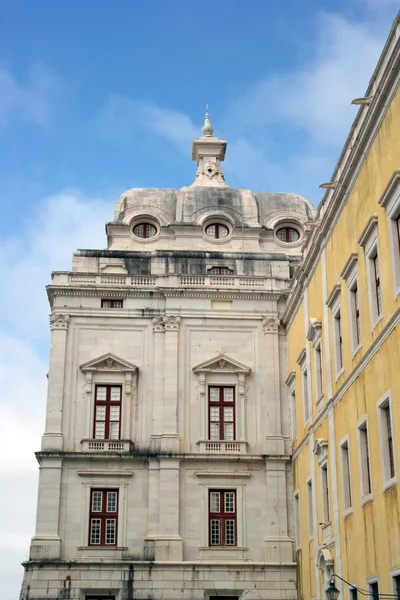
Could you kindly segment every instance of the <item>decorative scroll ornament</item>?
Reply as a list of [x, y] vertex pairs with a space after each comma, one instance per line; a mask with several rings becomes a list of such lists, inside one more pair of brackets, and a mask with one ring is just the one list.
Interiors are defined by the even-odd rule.
[[267, 316], [263, 318], [263, 327], [264, 333], [277, 333], [279, 328], [280, 322], [280, 321], [279, 317], [275, 316]]
[[164, 317], [156, 317], [152, 319], [153, 325], [153, 331], [155, 332], [159, 332], [164, 333], [165, 331]]
[[164, 316], [163, 321], [165, 326], [165, 330], [168, 331], [178, 331], [181, 318], [179, 316], [169, 315], [165, 317]]
[[50, 317], [50, 328], [51, 330], [60, 329], [67, 330], [69, 325], [70, 319], [70, 315], [66, 314], [51, 314]]

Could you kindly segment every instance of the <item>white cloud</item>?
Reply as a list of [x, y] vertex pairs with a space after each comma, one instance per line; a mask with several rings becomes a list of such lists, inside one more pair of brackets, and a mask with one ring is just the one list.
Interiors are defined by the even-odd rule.
[[158, 106], [152, 102], [141, 101], [124, 96], [112, 95], [106, 105], [100, 112], [97, 118], [97, 125], [101, 133], [109, 137], [122, 140], [131, 135], [132, 131], [139, 129], [149, 130], [172, 142], [183, 152], [187, 153], [192, 140], [200, 135], [200, 128], [195, 127], [190, 118], [183, 113]]
[[[20, 232], [0, 245], [0, 270], [7, 285], [2, 287], [0, 313], [8, 319], [0, 325], [0, 387], [2, 391], [0, 402], [0, 456], [5, 457], [0, 466], [0, 476], [2, 483], [2, 492], [0, 500], [0, 529], [2, 533], [0, 544], [2, 559], [0, 566], [0, 580], [2, 584], [2, 596], [8, 600], [18, 597], [23, 574], [19, 563], [28, 557], [30, 538], [33, 534], [36, 507], [38, 467], [33, 453], [40, 448], [40, 441], [44, 426], [48, 362], [48, 317], [49, 309], [45, 295], [44, 286], [49, 283], [51, 270], [70, 270], [72, 253], [77, 247], [89, 247], [100, 248], [104, 246], [104, 223], [113, 217], [113, 201], [106, 202], [102, 199], [88, 198], [76, 192], [63, 192], [42, 201], [32, 222], [22, 224]], [[46, 357], [42, 357], [41, 342], [46, 339]]]
[[321, 14], [317, 20], [318, 28], [313, 53], [308, 62], [298, 69], [269, 75], [248, 90], [244, 97], [239, 99], [231, 111], [230, 118], [242, 130], [263, 128], [279, 122], [285, 127], [291, 127], [299, 133], [304, 133], [321, 146], [336, 146], [343, 141], [357, 110], [350, 105], [352, 98], [363, 95], [383, 46], [383, 39], [372, 34], [365, 25], [350, 22], [341, 16], [330, 14]]
[[62, 86], [58, 77], [42, 63], [37, 63], [30, 68], [26, 82], [22, 83], [17, 80], [6, 65], [0, 65], [0, 128], [5, 128], [12, 120], [16, 119], [33, 122], [41, 125], [45, 125], [50, 121], [53, 114], [53, 103], [55, 98], [60, 91]]

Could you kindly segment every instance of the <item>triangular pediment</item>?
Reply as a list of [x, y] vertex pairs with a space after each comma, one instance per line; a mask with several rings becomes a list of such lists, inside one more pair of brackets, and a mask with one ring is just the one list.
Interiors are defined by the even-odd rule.
[[222, 353], [219, 354], [219, 355], [200, 364], [192, 368], [194, 373], [205, 372], [226, 372], [243, 373], [247, 373], [247, 374], [251, 372], [251, 368]]
[[111, 353], [106, 354], [85, 363], [80, 366], [80, 370], [83, 372], [92, 371], [106, 371], [135, 372], [139, 369], [137, 366]]

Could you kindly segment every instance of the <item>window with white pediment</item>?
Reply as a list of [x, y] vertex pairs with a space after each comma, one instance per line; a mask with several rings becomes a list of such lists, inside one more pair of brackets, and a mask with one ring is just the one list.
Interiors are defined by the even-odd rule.
[[201, 415], [199, 422], [199, 443], [206, 443], [206, 448], [218, 450], [221, 442], [224, 442], [224, 449], [234, 450], [234, 445], [240, 451], [239, 444], [245, 442], [245, 382], [252, 369], [222, 354], [193, 368], [194, 372], [198, 378], [198, 385]]
[[80, 370], [85, 375], [86, 407], [85, 439], [92, 440], [118, 440], [131, 439], [132, 433], [129, 429], [132, 398], [136, 386], [137, 366], [109, 353], [86, 363], [80, 366]]

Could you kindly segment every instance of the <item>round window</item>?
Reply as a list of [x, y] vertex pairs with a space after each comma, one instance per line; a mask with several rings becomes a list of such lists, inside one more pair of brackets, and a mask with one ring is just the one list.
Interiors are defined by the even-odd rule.
[[142, 238], [151, 238], [155, 236], [157, 232], [156, 228], [154, 225], [147, 223], [141, 223], [137, 225], [133, 228], [133, 232], [137, 237]]
[[225, 225], [216, 223], [214, 224], [208, 225], [205, 230], [206, 235], [214, 239], [219, 239], [226, 238], [229, 234], [229, 229]]
[[291, 227], [283, 227], [279, 229], [278, 229], [276, 233], [277, 238], [281, 241], [286, 243], [290, 243], [294, 242], [298, 240], [300, 236], [298, 230], [295, 229]]

